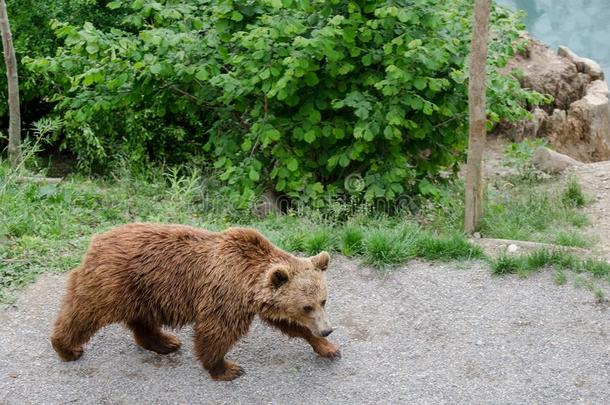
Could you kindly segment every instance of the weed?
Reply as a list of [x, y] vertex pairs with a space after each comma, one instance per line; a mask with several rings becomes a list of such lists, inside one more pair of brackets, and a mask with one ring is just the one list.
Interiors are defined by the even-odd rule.
[[555, 244], [563, 246], [585, 248], [591, 246], [590, 240], [583, 235], [573, 230], [568, 231], [560, 231], [552, 241]]
[[560, 285], [565, 285], [567, 281], [567, 279], [566, 272], [562, 269], [557, 269], [554, 274], [554, 280], [555, 284]]
[[314, 255], [324, 250], [327, 251], [331, 251], [335, 250], [335, 243], [328, 229], [322, 229], [304, 238], [303, 249], [298, 249], [309, 255]]
[[571, 178], [568, 183], [562, 195], [562, 200], [565, 205], [569, 207], [581, 207], [585, 205], [586, 199], [583, 191], [581, 186], [575, 178]]
[[435, 260], [479, 259], [484, 257], [483, 251], [477, 246], [468, 241], [463, 235], [456, 234], [450, 237], [443, 237], [428, 235], [421, 237], [417, 242], [418, 252], [418, 256], [429, 259]]
[[417, 253], [416, 242], [415, 238], [407, 238], [395, 231], [391, 231], [377, 230], [369, 235], [364, 245], [364, 254], [365, 262], [376, 267], [384, 268], [390, 265], [395, 265], [409, 258], [415, 257]]
[[342, 234], [340, 248], [341, 253], [346, 256], [350, 257], [359, 254], [363, 253], [363, 248], [364, 234], [359, 228], [353, 227], [349, 227], [344, 229]]
[[603, 290], [598, 287], [597, 286], [594, 290], [594, 294], [595, 298], [598, 303], [601, 303], [605, 301], [605, 295]]
[[526, 267], [527, 262], [523, 256], [504, 254], [502, 254], [497, 257], [491, 260], [490, 265], [492, 273], [496, 275], [502, 275], [518, 273], [522, 269]]

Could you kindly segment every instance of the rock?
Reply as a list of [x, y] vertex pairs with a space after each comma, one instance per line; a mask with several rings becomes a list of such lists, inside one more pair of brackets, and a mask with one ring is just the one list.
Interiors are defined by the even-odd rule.
[[481, 238], [481, 234], [479, 232], [475, 232], [473, 235], [473, 236], [475, 239], [479, 239]]
[[[572, 138], [575, 138], [588, 146], [587, 154], [594, 160], [606, 160], [610, 158], [610, 105], [608, 97], [608, 89], [606, 83], [598, 80], [599, 83], [594, 82], [588, 86], [586, 95], [581, 99], [571, 104], [568, 114], [568, 130], [572, 130]], [[578, 135], [577, 139], [574, 135]]]
[[273, 190], [269, 189], [262, 194], [260, 199], [257, 203], [252, 206], [251, 210], [252, 214], [259, 218], [264, 218], [272, 214], [280, 214], [281, 210], [279, 202], [280, 199], [277, 193]]
[[507, 252], [512, 253], [516, 253], [519, 249], [519, 247], [515, 244], [510, 244], [507, 248]]
[[586, 89], [586, 94], [589, 95], [595, 95], [595, 96], [608, 98], [609, 92], [608, 84], [603, 80], [595, 80], [588, 85]]
[[539, 108], [535, 108], [532, 114], [532, 119], [525, 122], [523, 132], [523, 137], [531, 139], [536, 138], [541, 127], [545, 121], [548, 117], [548, 115], [543, 109]]
[[524, 138], [546, 138], [555, 150], [583, 162], [610, 160], [610, 110], [608, 85], [603, 81], [603, 72], [599, 64], [589, 59], [578, 56], [568, 48], [563, 46], [555, 53], [542, 43], [530, 38], [527, 53], [516, 55], [502, 72], [509, 74], [515, 70], [520, 70], [522, 74], [520, 81], [522, 86], [553, 96], [553, 103], [536, 109], [532, 113], [532, 119], [514, 124], [500, 123], [494, 132], [498, 135], [507, 137], [515, 141], [520, 141]]
[[588, 75], [594, 80], [604, 80], [604, 74], [602, 69], [600, 65], [596, 62], [590, 59], [581, 57], [577, 55], [566, 46], [560, 46], [558, 49], [558, 55], [566, 58], [573, 62], [576, 66], [579, 72], [584, 73]]
[[535, 150], [532, 160], [532, 163], [539, 169], [547, 173], [559, 173], [571, 166], [582, 165], [582, 163], [570, 157], [551, 150], [545, 147], [540, 147]]

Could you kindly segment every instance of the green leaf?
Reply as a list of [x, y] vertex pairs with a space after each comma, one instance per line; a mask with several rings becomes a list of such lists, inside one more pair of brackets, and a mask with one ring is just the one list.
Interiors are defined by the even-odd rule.
[[160, 73], [162, 71], [162, 67], [161, 65], [157, 63], [158, 64], [154, 64], [149, 67], [150, 72], [156, 75]]
[[253, 168], [251, 168], [249, 172], [249, 177], [252, 181], [256, 182], [260, 180], [260, 175], [258, 171], [257, 171]]
[[86, 47], [86, 51], [90, 54], [94, 54], [98, 52], [99, 50], [99, 48], [97, 44], [95, 43], [88, 43]]
[[[195, 75], [196, 79], [203, 81], [206, 81], [209, 77], [208, 72], [204, 69], [199, 69]], [[155, 73], [154, 71], [153, 73]], [[151, 70], [152, 72], [152, 69]]]
[[293, 172], [297, 170], [298, 168], [298, 161], [294, 158], [289, 158], [287, 162], [287, 167], [289, 170]]
[[421, 90], [425, 89], [427, 85], [427, 82], [425, 78], [419, 77], [415, 79], [413, 83], [416, 89]]
[[307, 72], [304, 77], [305, 83], [309, 86], [313, 86], [317, 84], [318, 84], [319, 80], [317, 76], [314, 72]]
[[309, 143], [313, 143], [315, 141], [316, 137], [315, 131], [313, 129], [308, 131], [304, 134], [304, 140]]

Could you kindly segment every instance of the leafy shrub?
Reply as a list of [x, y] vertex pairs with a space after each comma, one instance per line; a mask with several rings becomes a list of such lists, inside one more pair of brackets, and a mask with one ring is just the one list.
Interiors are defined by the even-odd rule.
[[[48, 21], [58, 19], [73, 24], [82, 25], [86, 20], [94, 23], [99, 27], [109, 27], [118, 23], [121, 14], [119, 10], [111, 10], [105, 7], [107, 1], [89, 0], [6, 0], [15, 50], [18, 62], [25, 58], [35, 58], [54, 54], [60, 43]], [[40, 81], [19, 63], [18, 67], [23, 118], [29, 121], [36, 119], [49, 110], [42, 101], [49, 93], [53, 92], [52, 82]], [[0, 116], [4, 116], [8, 113], [6, 76], [3, 56], [0, 52]]]
[[[467, 139], [466, 59], [470, 37], [471, 1], [417, 0], [293, 0], [237, 1], [207, 0], [187, 1], [139, 0], [110, 2], [107, 7], [125, 12], [124, 26], [105, 30], [87, 22], [82, 27], [58, 22], [53, 27], [64, 45], [55, 57], [30, 59], [27, 65], [62, 89], [53, 98], [64, 121], [63, 144], [78, 154], [82, 162], [108, 164], [118, 155], [140, 164], [150, 158], [172, 162], [197, 157], [212, 160], [234, 201], [244, 206], [261, 187], [270, 186], [293, 199], [324, 205], [323, 195], [352, 194], [369, 201], [377, 199], [391, 200], [415, 190], [431, 188], [429, 180], [443, 171], [453, 171], [463, 155]], [[517, 81], [496, 72], [522, 44], [518, 44], [518, 17], [502, 8], [494, 8], [488, 90], [490, 126], [502, 119], [516, 120], [525, 117], [524, 105], [541, 103], [544, 97], [521, 89]], [[344, 177], [356, 174], [358, 187], [348, 187]]]

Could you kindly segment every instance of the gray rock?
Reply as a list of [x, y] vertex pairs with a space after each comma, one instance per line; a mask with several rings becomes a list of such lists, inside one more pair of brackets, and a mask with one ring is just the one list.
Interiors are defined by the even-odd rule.
[[543, 109], [537, 108], [532, 112], [532, 119], [525, 122], [523, 132], [523, 137], [526, 138], [532, 139], [537, 137], [540, 129], [545, 121], [548, 117], [548, 115]]
[[539, 169], [547, 173], [559, 173], [569, 167], [577, 165], [582, 165], [582, 163], [570, 157], [551, 150], [545, 147], [538, 147], [534, 153], [532, 160], [533, 164]]
[[596, 62], [590, 59], [581, 57], [577, 55], [571, 50], [565, 46], [560, 46], [558, 49], [558, 55], [562, 56], [567, 58], [575, 64], [579, 72], [584, 73], [588, 75], [594, 80], [604, 80], [604, 74], [602, 69], [600, 65]]
[[581, 99], [571, 104], [568, 114], [568, 118], [569, 128], [573, 130], [576, 135], [592, 148], [591, 157], [595, 160], [607, 160], [610, 156], [610, 105], [608, 97], [608, 88], [605, 82], [599, 81], [591, 83], [587, 88], [586, 95]]

